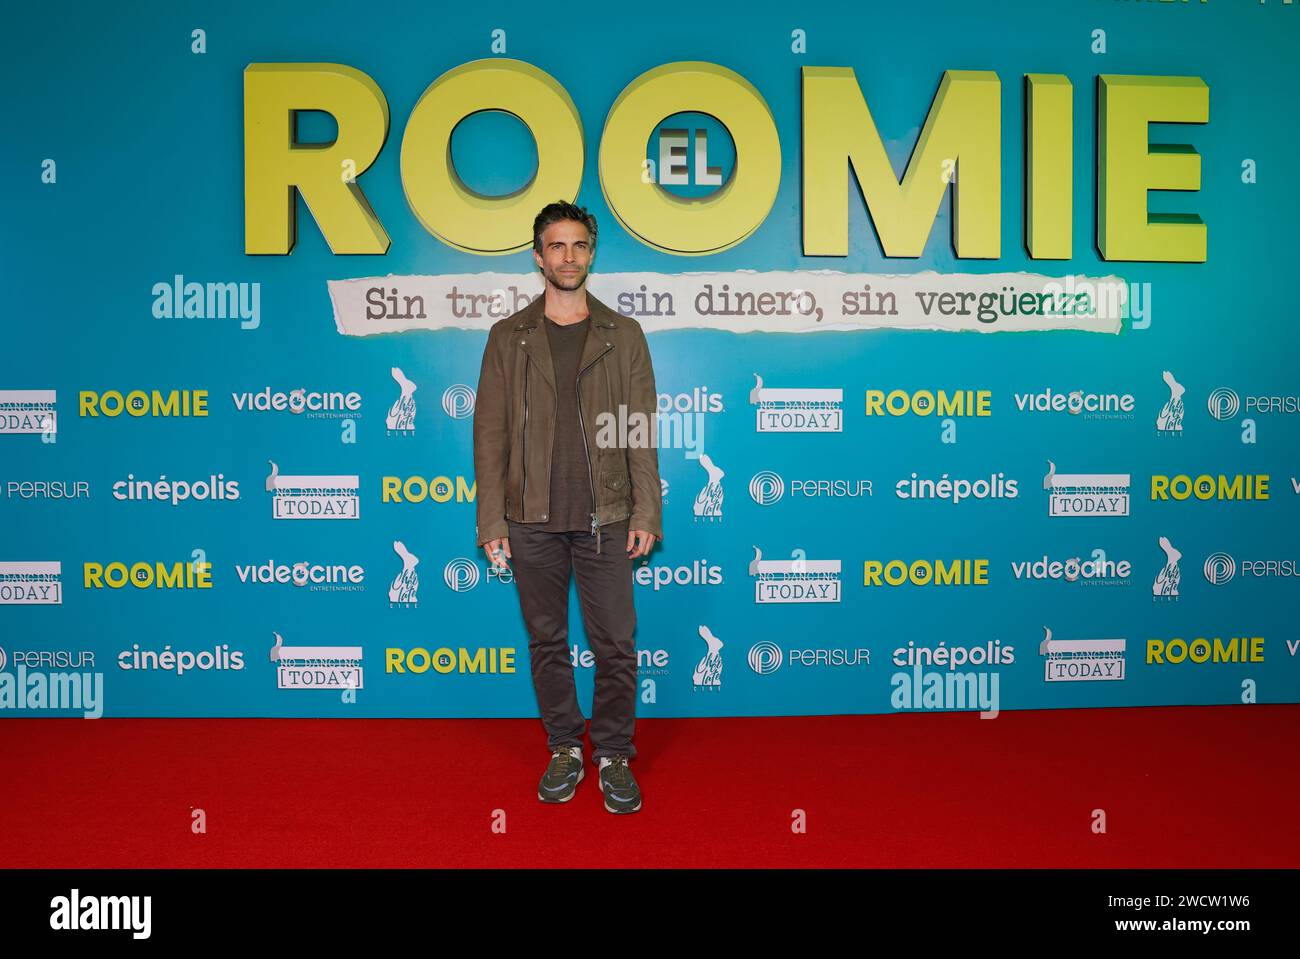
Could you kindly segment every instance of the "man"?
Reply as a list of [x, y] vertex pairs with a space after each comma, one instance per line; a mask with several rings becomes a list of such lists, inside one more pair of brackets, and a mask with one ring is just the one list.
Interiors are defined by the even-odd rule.
[[648, 344], [639, 323], [608, 308], [585, 289], [598, 235], [595, 219], [583, 208], [559, 201], [548, 205], [535, 218], [533, 254], [545, 281], [544, 293], [523, 309], [492, 326], [483, 356], [474, 420], [474, 461], [477, 485], [477, 539], [494, 565], [512, 570], [528, 632], [532, 677], [551, 756], [537, 793], [543, 802], [568, 802], [585, 774], [581, 748], [586, 721], [579, 709], [568, 643], [568, 597], [571, 572], [575, 572], [584, 624], [597, 663], [590, 733], [607, 811], [628, 814], [641, 809], [642, 795], [627, 763], [637, 755], [632, 742], [637, 688], [632, 561], [648, 554], [662, 534], [660, 482], [655, 434], [657, 397]]

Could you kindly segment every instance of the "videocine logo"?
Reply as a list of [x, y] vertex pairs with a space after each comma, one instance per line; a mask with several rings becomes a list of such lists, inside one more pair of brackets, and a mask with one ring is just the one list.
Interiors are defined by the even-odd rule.
[[1049, 412], [1057, 413], [1062, 412], [1087, 419], [1132, 420], [1135, 403], [1133, 394], [1100, 393], [1078, 390], [1063, 392], [1049, 388], [1037, 393], [1014, 393], [1014, 400], [1019, 411], [1028, 413]]
[[231, 393], [232, 400], [236, 410], [242, 412], [288, 412], [296, 416], [307, 414], [306, 418], [347, 418], [357, 416], [361, 408], [361, 395], [355, 391], [310, 391], [304, 388], [299, 388], [288, 391], [274, 391], [268, 386], [257, 392]]
[[355, 475], [280, 475], [278, 465], [269, 460], [271, 472], [266, 481], [266, 490], [273, 494], [273, 517], [278, 520], [327, 519], [357, 519], [359, 515], [359, 477]]
[[753, 545], [754, 555], [748, 566], [749, 575], [755, 577], [755, 603], [764, 603], [839, 602], [841, 590], [840, 574], [841, 560], [806, 560], [801, 549], [795, 551], [795, 558], [788, 560], [763, 560], [761, 550]]
[[1054, 462], [1048, 459], [1049, 469], [1043, 480], [1043, 488], [1049, 492], [1049, 516], [1129, 516], [1129, 498], [1130, 474], [1057, 474]]
[[57, 434], [56, 390], [0, 390], [0, 435], [43, 434], [53, 437]]
[[754, 372], [755, 384], [749, 394], [749, 402], [756, 406], [756, 432], [842, 432], [843, 413], [842, 408], [843, 391], [839, 388], [772, 388], [763, 386], [761, 376]]
[[68, 896], [57, 896], [51, 899], [50, 929], [57, 931], [130, 931], [134, 940], [149, 939], [151, 934], [151, 896], [83, 896], [77, 888], [73, 888]]

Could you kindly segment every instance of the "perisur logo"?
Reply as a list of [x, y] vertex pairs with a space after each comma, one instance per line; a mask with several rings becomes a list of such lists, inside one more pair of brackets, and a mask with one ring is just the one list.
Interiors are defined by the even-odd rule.
[[756, 432], [842, 432], [842, 388], [764, 388], [760, 375], [754, 372], [755, 384], [749, 394], [749, 402], [756, 406]]
[[273, 517], [278, 520], [325, 519], [359, 519], [359, 477], [355, 475], [281, 475], [275, 461], [268, 461], [272, 469], [266, 481], [266, 490], [273, 494]]
[[749, 492], [752, 499], [760, 505], [765, 506], [772, 505], [781, 499], [785, 491], [784, 480], [776, 473], [769, 470], [763, 470], [753, 476], [749, 484]]
[[450, 560], [444, 568], [444, 581], [447, 587], [456, 592], [463, 592], [473, 589], [478, 585], [480, 578], [479, 568], [475, 562], [463, 557]]
[[1217, 420], [1227, 420], [1236, 416], [1241, 406], [1239, 395], [1234, 390], [1227, 388], [1216, 388], [1208, 395], [1207, 406], [1212, 417]]
[[781, 667], [783, 660], [782, 652], [776, 644], [769, 641], [762, 641], [751, 647], [748, 656], [748, 662], [752, 670], [759, 675], [769, 675], [775, 672]]
[[1067, 516], [1129, 516], [1129, 501], [1130, 474], [1057, 474], [1054, 462], [1047, 460], [1049, 469], [1043, 480], [1043, 488], [1049, 492], [1049, 515], [1054, 517]]
[[755, 603], [765, 603], [840, 602], [841, 588], [841, 560], [807, 560], [802, 550], [796, 550], [791, 560], [763, 560], [761, 550], [754, 545], [754, 556], [748, 567], [749, 575], [755, 577]]
[[454, 419], [464, 419], [472, 416], [475, 408], [476, 394], [472, 388], [463, 384], [454, 384], [445, 390], [442, 397], [442, 407], [446, 415]]

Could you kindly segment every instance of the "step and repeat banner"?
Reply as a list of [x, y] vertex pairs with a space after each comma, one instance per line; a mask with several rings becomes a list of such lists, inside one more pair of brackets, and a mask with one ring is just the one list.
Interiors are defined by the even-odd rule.
[[[665, 540], [635, 570], [641, 716], [791, 715], [1154, 705], [1296, 702], [1300, 405], [1294, 279], [1299, 133], [1284, 107], [1297, 79], [1300, 3], [1099, 1], [720, 5], [680, 11], [489, 4], [454, 11], [419, 4], [151, 4], [58, 17], [28, 6], [0, 37], [8, 83], [1, 238], [8, 304], [0, 353], [0, 716], [536, 717], [516, 587], [476, 548], [472, 424], [485, 334], [543, 291], [531, 251], [533, 216], [557, 198], [586, 205], [599, 221], [591, 294], [644, 326], [655, 364]], [[595, 670], [574, 590], [569, 645], [586, 710]]]

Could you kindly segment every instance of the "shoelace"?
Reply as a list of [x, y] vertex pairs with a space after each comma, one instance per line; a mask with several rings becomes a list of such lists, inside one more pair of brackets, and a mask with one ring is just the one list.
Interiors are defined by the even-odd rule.
[[613, 785], [626, 786], [631, 784], [632, 779], [628, 765], [627, 757], [621, 756], [610, 757], [612, 762], [603, 770], [605, 776]]
[[553, 759], [562, 765], [568, 765], [574, 762], [581, 762], [578, 758], [573, 756], [568, 747], [563, 747], [553, 751]]

